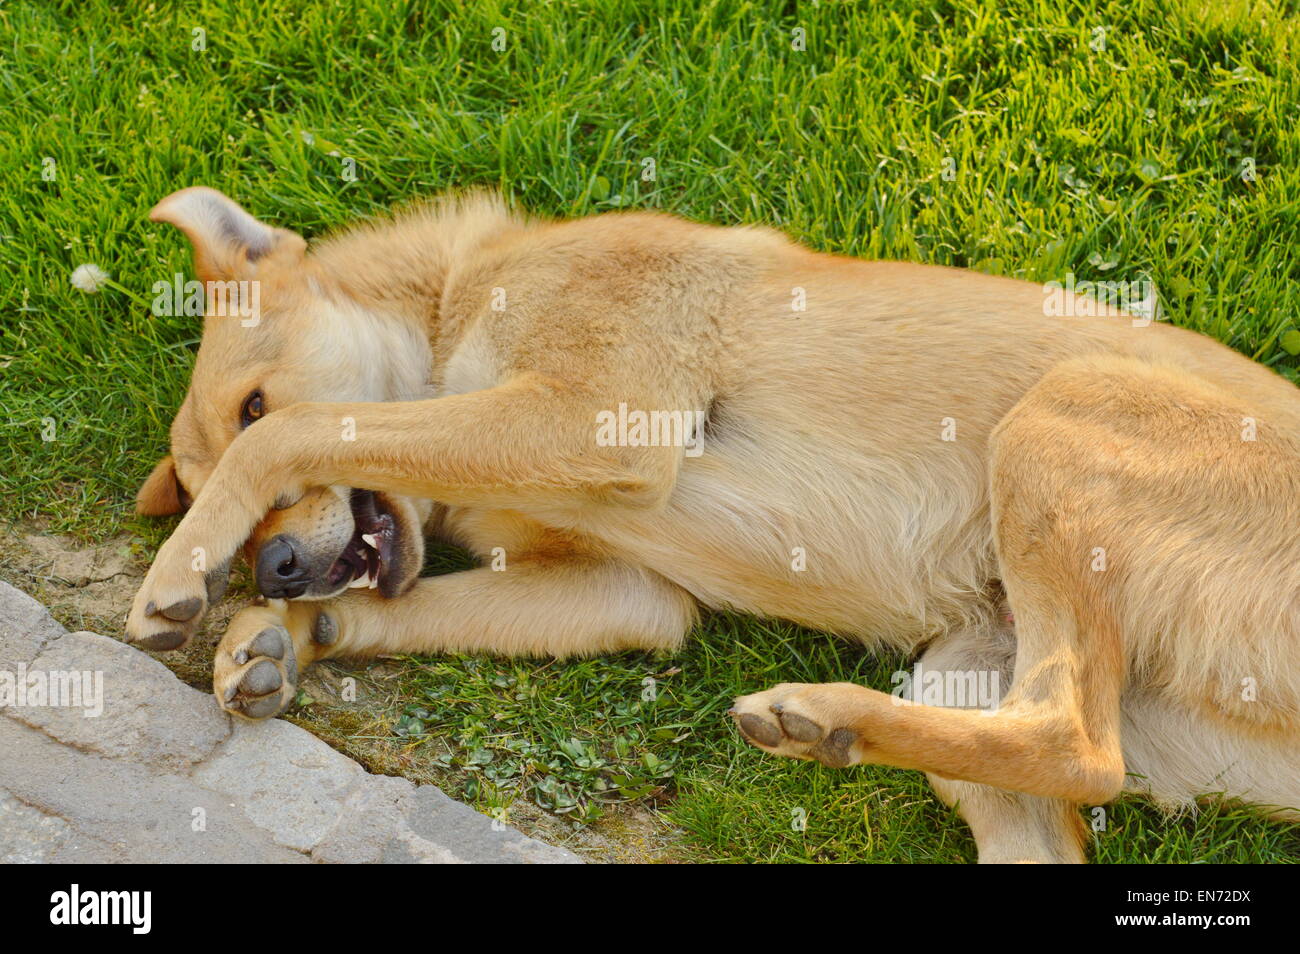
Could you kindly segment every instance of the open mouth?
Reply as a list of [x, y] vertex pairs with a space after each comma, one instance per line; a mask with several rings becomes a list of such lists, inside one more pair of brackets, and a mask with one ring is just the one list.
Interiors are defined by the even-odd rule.
[[345, 585], [349, 588], [378, 588], [382, 575], [391, 563], [397, 530], [395, 518], [385, 508], [374, 492], [366, 490], [351, 489], [350, 504], [355, 526], [354, 534], [329, 570], [327, 576], [330, 587]]

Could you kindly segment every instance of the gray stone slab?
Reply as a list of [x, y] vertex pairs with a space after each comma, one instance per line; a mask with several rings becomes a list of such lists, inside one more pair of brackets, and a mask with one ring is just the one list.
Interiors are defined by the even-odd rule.
[[384, 776], [369, 776], [351, 791], [336, 824], [313, 848], [312, 857], [317, 862], [360, 864], [381, 862], [385, 847], [402, 829], [406, 813], [412, 808], [416, 786], [406, 779]]
[[27, 594], [0, 580], [0, 671], [16, 672], [20, 663], [29, 663], [54, 641], [62, 637], [67, 631], [54, 620], [43, 606]]
[[[185, 686], [159, 661], [121, 642], [88, 632], [68, 634], [34, 599], [0, 582], [0, 671], [48, 676], [91, 672], [90, 694], [77, 705], [11, 704], [0, 713], [0, 863], [61, 862], [110, 863], [301, 863], [310, 860], [339, 863], [581, 863], [572, 853], [535, 841], [451, 799], [433, 786], [416, 786], [404, 779], [369, 775], [356, 763], [300, 728], [279, 720], [254, 724], [229, 720], [209, 694]], [[102, 713], [88, 717], [96, 708], [95, 673], [102, 691]]]
[[0, 864], [36, 864], [48, 862], [57, 850], [69, 840], [72, 830], [69, 824], [57, 816], [44, 813], [19, 801], [4, 791], [0, 796]]
[[192, 776], [199, 785], [231, 795], [254, 822], [269, 831], [279, 844], [304, 852], [311, 851], [337, 824], [342, 815], [350, 792], [366, 775], [361, 766], [300, 728], [279, 720], [262, 723], [237, 722], [230, 738], [204, 763], [196, 767]]
[[[49, 685], [70, 685], [80, 689], [80, 706], [55, 706], [52, 691], [46, 705], [9, 706], [7, 714], [71, 745], [108, 756], [182, 769], [204, 758], [231, 733], [230, 717], [219, 708], [214, 698], [181, 682], [162, 663], [124, 643], [91, 632], [77, 632], [57, 640], [28, 665], [29, 678], [44, 679]], [[66, 701], [76, 696], [65, 691]]]
[[570, 852], [535, 840], [476, 811], [469, 806], [451, 799], [433, 785], [418, 787], [413, 797], [403, 827], [384, 849], [384, 863], [485, 863], [566, 864], [583, 862]]
[[204, 789], [183, 777], [141, 764], [80, 752], [12, 719], [0, 719], [0, 785], [26, 806], [62, 819], [74, 832], [54, 852], [58, 860], [125, 860], [150, 863], [291, 863], [307, 861], [305, 856], [274, 843], [269, 834], [250, 821], [231, 798]]

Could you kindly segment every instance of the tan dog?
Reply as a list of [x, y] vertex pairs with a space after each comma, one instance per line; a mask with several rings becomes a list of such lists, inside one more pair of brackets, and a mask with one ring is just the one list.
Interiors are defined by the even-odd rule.
[[[262, 313], [256, 322], [208, 315], [189, 393], [172, 426], [172, 450], [139, 491], [143, 513], [172, 513], [194, 500], [147, 575], [126, 625], [129, 639], [154, 650], [184, 645], [224, 586], [229, 562], [244, 543], [269, 604], [240, 611], [217, 649], [214, 691], [230, 712], [269, 718], [289, 704], [301, 669], [322, 656], [461, 651], [558, 656], [679, 647], [701, 606], [739, 608], [914, 653], [929, 672], [1000, 677], [996, 698], [931, 706], [850, 684], [784, 685], [736, 701], [734, 715], [748, 740], [768, 751], [838, 766], [870, 762], [923, 770], [972, 825], [982, 860], [1082, 861], [1081, 805], [1109, 801], [1127, 786], [1174, 805], [1217, 791], [1278, 809], [1300, 806], [1300, 390], [1207, 337], [1111, 312], [1105, 317], [1045, 318], [1043, 287], [966, 271], [815, 255], [764, 229], [707, 227], [656, 214], [619, 214], [555, 224], [519, 218], [489, 196], [456, 197], [325, 242], [308, 254], [301, 237], [263, 225], [217, 191], [191, 188], [167, 197], [151, 215], [186, 232], [204, 282], [258, 282]], [[420, 580], [423, 524], [492, 565]]]

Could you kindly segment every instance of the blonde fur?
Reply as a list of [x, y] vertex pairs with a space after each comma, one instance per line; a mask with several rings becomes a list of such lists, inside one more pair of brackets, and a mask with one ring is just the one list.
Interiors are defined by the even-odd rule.
[[[161, 202], [155, 217], [179, 225], [195, 244], [199, 274], [264, 280], [267, 314], [254, 332], [209, 318], [189, 394], [173, 428], [173, 465], [164, 462], [141, 491], [142, 510], [173, 510], [166, 484], [179, 480], [196, 499], [142, 585], [126, 631], [148, 646], [187, 640], [212, 598], [213, 572], [193, 573], [189, 553], [200, 546], [218, 567], [247, 542], [252, 557], [273, 531], [308, 543], [350, 516], [311, 488], [360, 486], [386, 495], [410, 553], [388, 596], [357, 590], [246, 610], [233, 621], [216, 658], [217, 697], [234, 712], [267, 715], [291, 697], [297, 669], [324, 655], [461, 650], [566, 655], [679, 645], [701, 606], [777, 616], [888, 648], [1006, 668], [1010, 688], [990, 713], [906, 703], [855, 685], [783, 686], [736, 701], [736, 719], [749, 740], [772, 752], [836, 764], [872, 761], [926, 770], [970, 818], [985, 860], [1081, 860], [1075, 805], [1109, 800], [1127, 783], [1171, 804], [1211, 791], [1293, 809], [1300, 797], [1300, 391], [1209, 338], [1109, 310], [1097, 318], [1045, 318], [1041, 287], [966, 271], [815, 255], [767, 229], [714, 228], [643, 212], [555, 223], [518, 216], [489, 194], [451, 197], [339, 235], [308, 253], [284, 237], [248, 256], [238, 245], [251, 217], [215, 192]], [[704, 413], [702, 455], [674, 447], [601, 446], [595, 439], [597, 415], [619, 407]], [[418, 581], [418, 523], [504, 565]], [[282, 627], [294, 645], [269, 694], [249, 684], [249, 648], [268, 627]], [[261, 386], [274, 412], [240, 434], [236, 421], [240, 400]], [[356, 440], [337, 438], [342, 420], [355, 422]]]

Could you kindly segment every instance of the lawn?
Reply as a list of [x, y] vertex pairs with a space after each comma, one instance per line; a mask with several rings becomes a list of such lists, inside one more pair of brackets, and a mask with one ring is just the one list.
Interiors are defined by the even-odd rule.
[[[166, 444], [167, 427], [184, 391], [200, 327], [194, 319], [150, 316], [151, 285], [190, 268], [183, 238], [146, 220], [147, 209], [167, 192], [199, 182], [225, 190], [260, 217], [313, 236], [412, 198], [467, 184], [494, 185], [534, 212], [571, 217], [624, 208], [659, 208], [708, 222], [773, 224], [811, 247], [853, 255], [965, 266], [1035, 280], [1154, 280], [1168, 320], [1203, 331], [1300, 382], [1300, 84], [1297, 3], [1154, 2], [778, 3], [402, 3], [368, 0], [307, 4], [227, 0], [181, 4], [0, 2], [0, 520], [14, 533], [35, 527], [91, 540], [126, 534], [145, 560], [170, 526], [133, 517], [133, 493]], [[968, 861], [975, 851], [963, 824], [931, 796], [919, 774], [872, 767], [841, 771], [767, 758], [739, 742], [723, 714], [732, 696], [780, 681], [856, 680], [884, 689], [899, 663], [778, 622], [721, 614], [708, 617], [684, 651], [563, 664], [466, 658], [402, 659], [385, 663], [386, 706], [361, 713], [336, 700], [304, 698], [290, 716], [376, 768], [434, 780], [485, 809], [560, 815], [551, 832], [614, 824], [638, 804], [675, 829], [673, 857], [701, 860]], [[1271, 823], [1224, 804], [1171, 820], [1136, 800], [1112, 806], [1094, 853], [1102, 861], [1293, 861], [1300, 857], [1300, 827]], [[73, 288], [68, 275], [81, 263], [97, 263], [114, 283], [93, 296]], [[430, 569], [454, 566], [459, 556], [440, 552]], [[202, 666], [180, 671], [206, 689]]]

